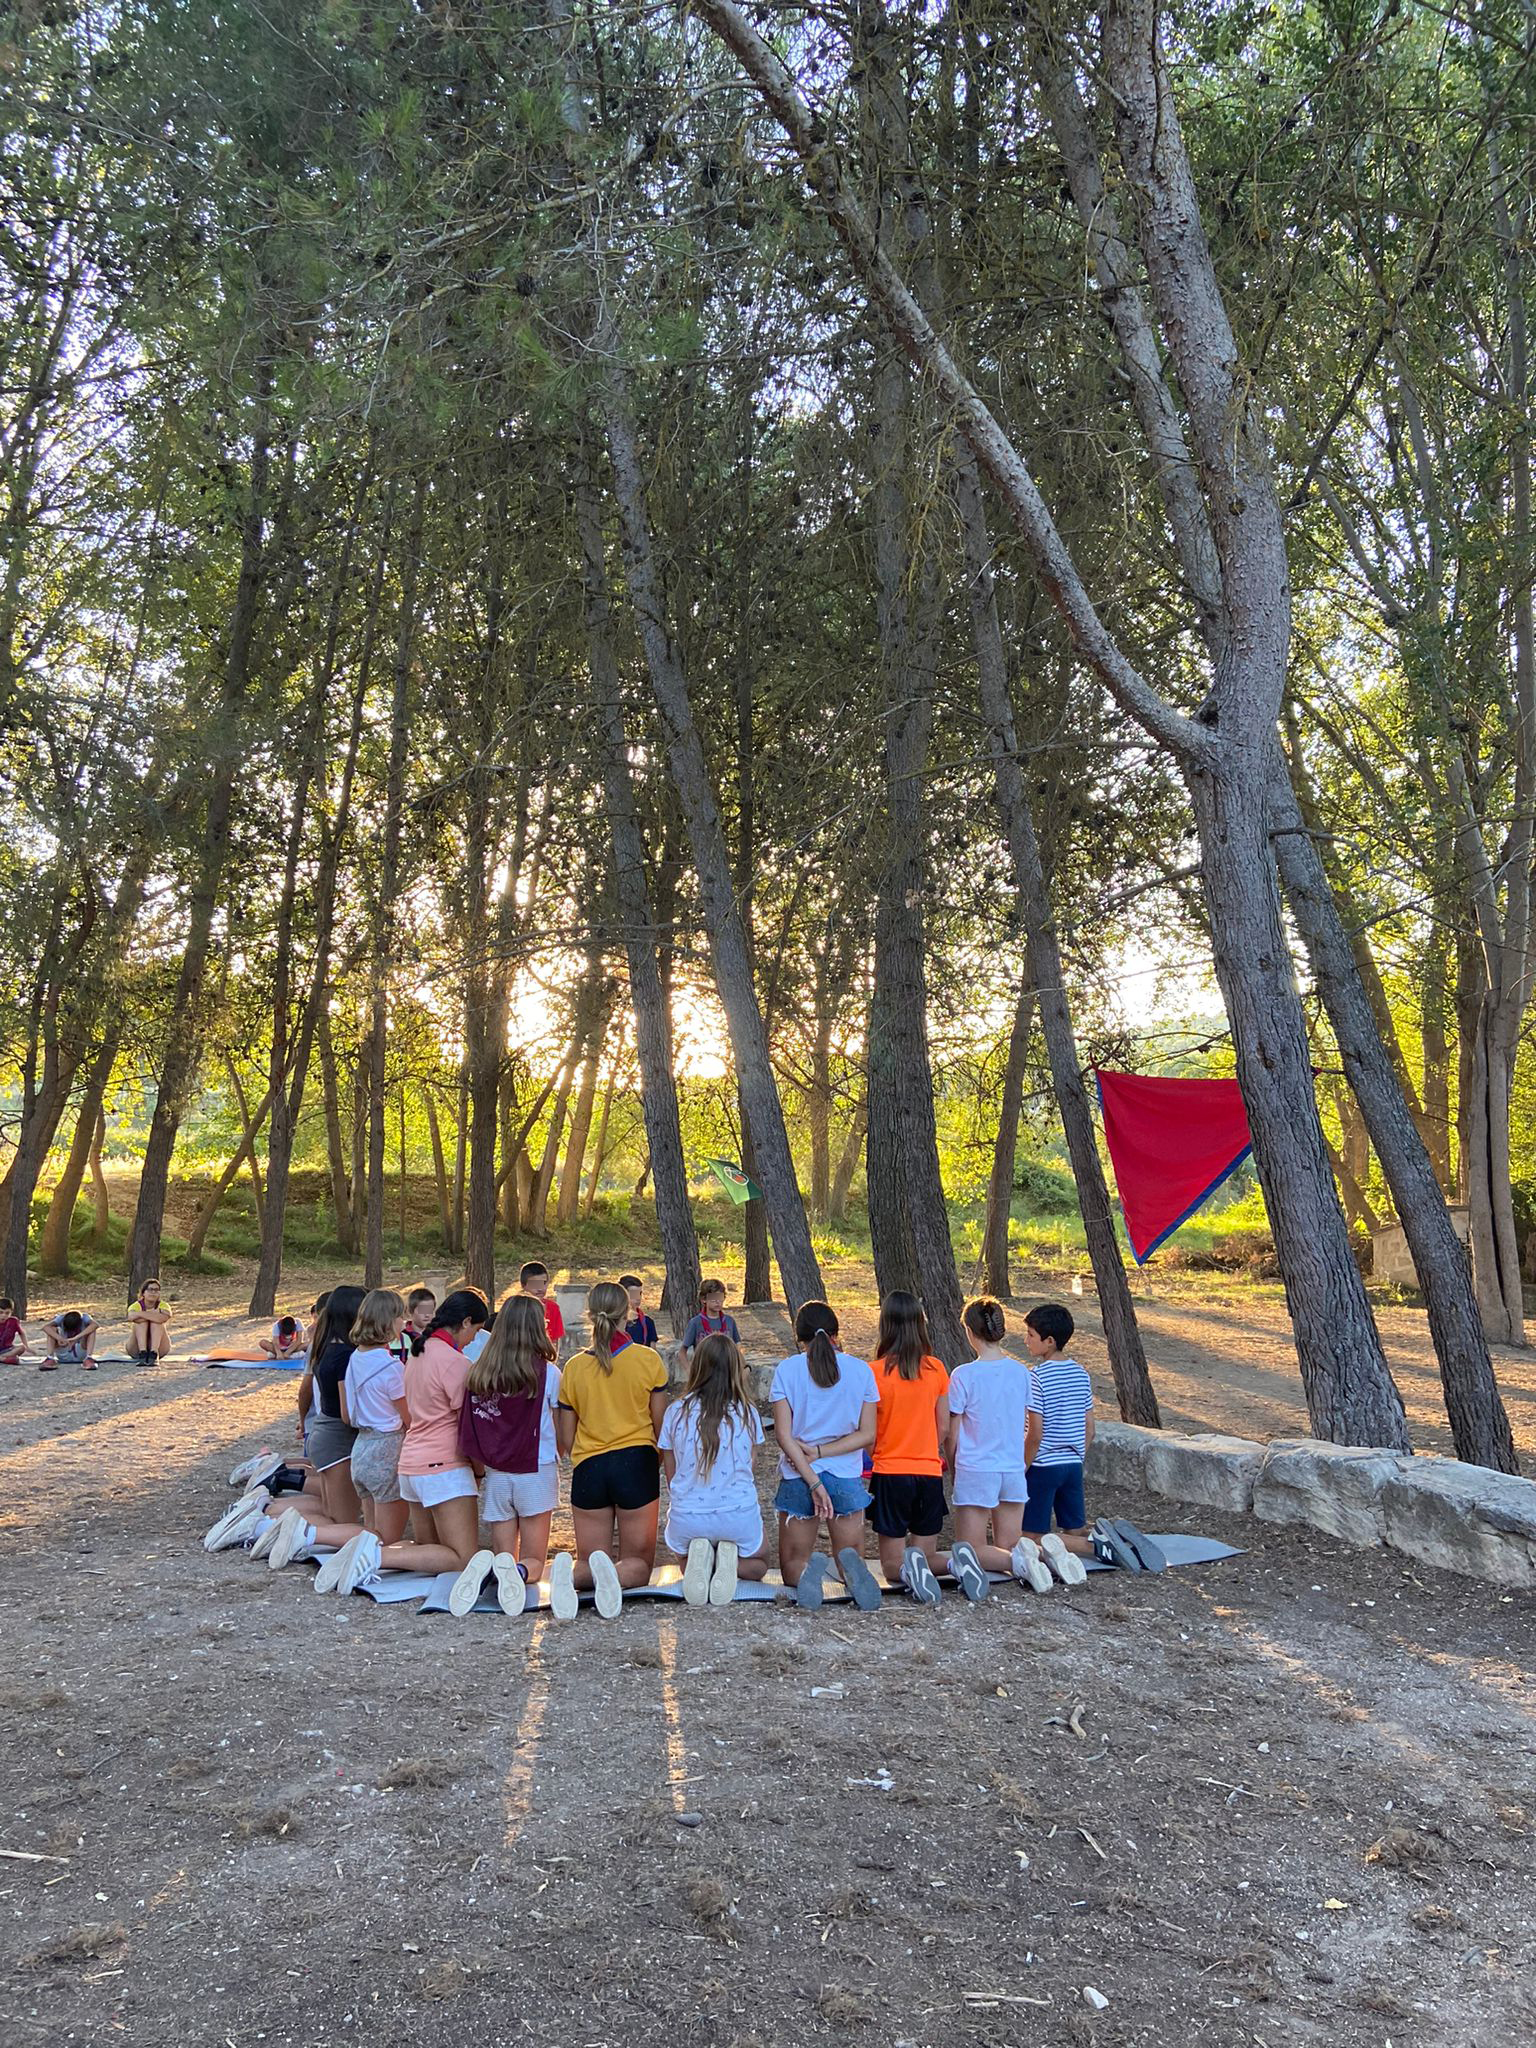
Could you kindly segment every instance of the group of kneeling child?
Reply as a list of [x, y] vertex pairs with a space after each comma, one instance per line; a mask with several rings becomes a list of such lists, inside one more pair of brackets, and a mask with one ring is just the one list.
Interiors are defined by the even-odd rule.
[[[770, 1568], [753, 1460], [765, 1436], [722, 1285], [708, 1282], [681, 1349], [687, 1387], [675, 1402], [634, 1275], [589, 1290], [590, 1345], [556, 1364], [563, 1325], [543, 1267], [531, 1266], [494, 1315], [478, 1290], [460, 1287], [444, 1298], [341, 1286], [319, 1303], [299, 1405], [307, 1465], [269, 1451], [236, 1469], [250, 1489], [206, 1534], [207, 1548], [244, 1547], [276, 1569], [324, 1550], [316, 1590], [350, 1593], [384, 1572], [456, 1573], [449, 1608], [467, 1614], [491, 1578], [504, 1611], [523, 1612], [529, 1586], [548, 1575], [549, 1610], [569, 1619], [586, 1589], [604, 1617], [618, 1613], [624, 1591], [649, 1584], [655, 1565], [663, 1472], [668, 1490], [664, 1545], [683, 1564], [682, 1593], [691, 1604], [724, 1604]], [[1086, 1557], [1119, 1553], [1112, 1528], [1088, 1529], [1082, 1468], [1095, 1425], [1090, 1377], [1066, 1352], [1075, 1326], [1066, 1307], [1045, 1303], [1027, 1316], [1028, 1366], [1003, 1350], [1004, 1312], [993, 1298], [971, 1300], [963, 1315], [972, 1358], [952, 1373], [932, 1353], [924, 1311], [915, 1296], [894, 1292], [883, 1301], [873, 1364], [838, 1349], [839, 1318], [825, 1301], [804, 1304], [794, 1325], [798, 1349], [775, 1367], [770, 1397], [781, 1472], [776, 1497], [779, 1571], [801, 1606], [818, 1606], [834, 1569], [859, 1607], [878, 1606], [882, 1590], [862, 1555], [866, 1512], [874, 1522], [884, 1580], [934, 1604], [945, 1573], [973, 1600], [986, 1596], [990, 1574], [1010, 1575], [1040, 1591], [1084, 1581]], [[548, 1557], [560, 1459], [568, 1457], [575, 1552]], [[941, 1552], [946, 1466], [951, 1474], [955, 1542]], [[828, 1526], [831, 1558], [816, 1550], [819, 1526]]]

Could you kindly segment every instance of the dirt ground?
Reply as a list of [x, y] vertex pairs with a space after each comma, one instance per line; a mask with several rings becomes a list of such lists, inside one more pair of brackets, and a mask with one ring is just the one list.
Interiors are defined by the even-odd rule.
[[[1080, 1592], [856, 1611], [632, 1605], [617, 1622], [436, 1616], [314, 1596], [306, 1567], [280, 1573], [199, 1547], [235, 1458], [289, 1427], [292, 1376], [106, 1365], [95, 1375], [10, 1368], [0, 1380], [0, 1537], [7, 1563], [0, 1847], [49, 1860], [0, 1859], [0, 1980], [11, 2042], [297, 2048], [460, 2041], [478, 2048], [791, 2048], [822, 2041], [961, 2048], [1168, 2043], [1496, 2048], [1535, 2037], [1536, 1603], [1307, 1535], [1134, 1498], [1098, 1500], [1154, 1528], [1200, 1528], [1246, 1554], [1153, 1579], [1096, 1573]], [[1150, 1305], [1148, 1339], [1169, 1420], [1290, 1431], [1301, 1413], [1281, 1329], [1263, 1302]], [[1418, 1435], [1435, 1430], [1406, 1310], [1384, 1320]], [[177, 1301], [180, 1342], [229, 1333], [228, 1282]], [[1534, 1408], [1529, 1382], [1512, 1390], [1529, 1450]]]

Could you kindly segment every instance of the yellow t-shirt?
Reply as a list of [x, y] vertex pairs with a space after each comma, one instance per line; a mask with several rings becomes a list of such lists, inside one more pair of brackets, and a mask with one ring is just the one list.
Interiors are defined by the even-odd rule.
[[559, 1405], [577, 1415], [577, 1428], [572, 1451], [573, 1467], [598, 1454], [636, 1446], [654, 1445], [656, 1438], [649, 1407], [649, 1394], [667, 1386], [667, 1369], [656, 1349], [628, 1341], [612, 1355], [611, 1369], [605, 1372], [595, 1352], [589, 1349], [573, 1355], [566, 1363], [561, 1377]]

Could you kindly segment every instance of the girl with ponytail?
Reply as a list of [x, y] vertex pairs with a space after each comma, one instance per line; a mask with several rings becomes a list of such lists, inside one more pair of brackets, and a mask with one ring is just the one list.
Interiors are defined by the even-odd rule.
[[598, 1613], [610, 1619], [619, 1612], [623, 1590], [648, 1584], [654, 1563], [659, 1515], [660, 1471], [657, 1437], [666, 1408], [667, 1370], [656, 1349], [632, 1341], [625, 1328], [630, 1311], [627, 1291], [615, 1282], [599, 1282], [587, 1294], [591, 1344], [568, 1359], [561, 1377], [557, 1423], [559, 1450], [572, 1458], [571, 1501], [577, 1559], [562, 1551], [552, 1562], [549, 1579], [551, 1612], [561, 1620], [575, 1616], [577, 1588], [593, 1590]]
[[767, 1569], [763, 1522], [754, 1479], [754, 1455], [764, 1436], [739, 1346], [725, 1334], [703, 1336], [692, 1355], [686, 1392], [666, 1413], [659, 1434], [669, 1488], [669, 1508], [664, 1539], [669, 1550], [684, 1560], [683, 1594], [689, 1605], [726, 1605], [733, 1599], [738, 1580], [761, 1580]]
[[828, 1303], [806, 1302], [797, 1315], [795, 1336], [802, 1349], [779, 1362], [771, 1387], [774, 1426], [781, 1453], [781, 1481], [775, 1502], [779, 1517], [779, 1552], [782, 1575], [802, 1607], [820, 1606], [829, 1560], [815, 1551], [818, 1523], [826, 1522], [840, 1574], [860, 1609], [878, 1607], [881, 1591], [861, 1555], [865, 1512], [872, 1498], [863, 1483], [863, 1450], [874, 1443], [880, 1393], [868, 1363], [836, 1349], [839, 1321]]

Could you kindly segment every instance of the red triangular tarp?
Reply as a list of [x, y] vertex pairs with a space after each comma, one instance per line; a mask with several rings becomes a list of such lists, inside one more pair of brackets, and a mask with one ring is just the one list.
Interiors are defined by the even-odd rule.
[[1107, 1143], [1133, 1254], [1138, 1264], [1144, 1262], [1246, 1157], [1252, 1145], [1245, 1108], [1236, 1080], [1158, 1077], [1095, 1069]]

